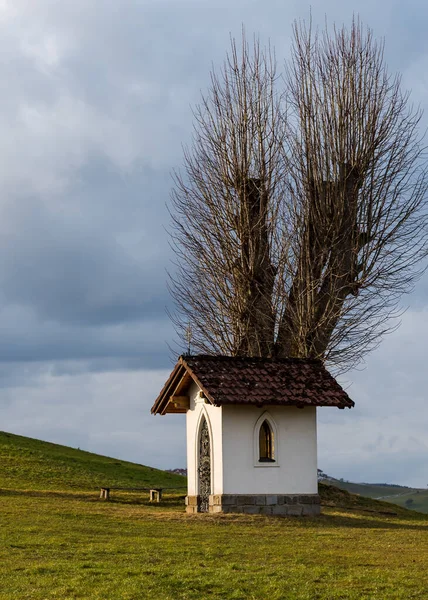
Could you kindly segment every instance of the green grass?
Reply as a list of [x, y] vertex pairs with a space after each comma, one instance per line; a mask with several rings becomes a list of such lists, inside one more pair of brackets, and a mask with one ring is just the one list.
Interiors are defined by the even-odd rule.
[[121, 487], [143, 487], [152, 486], [180, 488], [186, 485], [186, 479], [181, 476], [145, 466], [132, 463], [26, 437], [0, 432], [0, 489], [55, 490], [77, 489], [82, 490], [98, 489], [102, 486]]
[[182, 504], [171, 499], [162, 506], [146, 506], [135, 503], [129, 498], [108, 503], [96, 501], [89, 493], [11, 493], [1, 495], [0, 540], [0, 599], [63, 600], [73, 599], [134, 600], [142, 598], [177, 599], [182, 598], [255, 599], [389, 599], [425, 598], [428, 585], [428, 518], [403, 510], [396, 516], [375, 511], [372, 500], [340, 509], [335, 496], [320, 518], [310, 519], [233, 515], [184, 515]]
[[[84, 466], [80, 463], [79, 469], [64, 472], [73, 474], [73, 479], [63, 483], [58, 479], [55, 489], [47, 486], [45, 473], [32, 472], [32, 487], [15, 473], [14, 486], [7, 486], [4, 473], [0, 499], [0, 600], [138, 600], [148, 598], [163, 600], [194, 599], [249, 600], [253, 599], [286, 600], [396, 600], [428, 597], [428, 517], [390, 504], [356, 496], [330, 486], [320, 486], [324, 513], [318, 518], [289, 518], [241, 515], [186, 515], [179, 493], [169, 493], [160, 505], [149, 505], [141, 494], [117, 492], [110, 503], [99, 501], [83, 472]], [[48, 456], [31, 463], [36, 470], [44, 463], [55, 463], [59, 457], [67, 463], [65, 449], [48, 446], [36, 446], [48, 450]], [[14, 455], [23, 473], [27, 473], [26, 461], [9, 443], [9, 453]], [[85, 456], [97, 476], [106, 472], [95, 469], [94, 464], [103, 465], [102, 457]], [[23, 446], [25, 439], [14, 437], [9, 439]], [[29, 440], [27, 449], [34, 449], [35, 440]], [[77, 480], [85, 483], [81, 489], [75, 489]], [[136, 465], [137, 472], [146, 468]]]

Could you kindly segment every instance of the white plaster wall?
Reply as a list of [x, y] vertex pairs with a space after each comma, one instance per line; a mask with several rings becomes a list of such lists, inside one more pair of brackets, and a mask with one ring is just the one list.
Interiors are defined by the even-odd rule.
[[189, 390], [190, 402], [190, 410], [187, 411], [186, 416], [187, 458], [188, 482], [188, 496], [198, 495], [198, 479], [197, 472], [198, 462], [199, 428], [203, 412], [207, 420], [210, 433], [211, 451], [211, 494], [223, 494], [223, 468], [222, 445], [222, 408], [213, 406], [198, 399], [199, 388], [194, 382]]
[[[317, 475], [316, 407], [305, 408], [272, 406], [262, 408], [234, 405], [222, 407], [223, 424], [222, 431], [223, 459], [223, 494], [316, 494], [318, 489]], [[275, 443], [278, 466], [271, 466], [271, 463], [255, 465], [254, 454], [254, 428], [257, 421], [264, 412], [268, 412], [274, 420], [277, 428]]]

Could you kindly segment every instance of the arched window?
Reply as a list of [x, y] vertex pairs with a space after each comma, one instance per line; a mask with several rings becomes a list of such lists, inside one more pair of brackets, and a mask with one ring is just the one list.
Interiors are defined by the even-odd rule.
[[261, 425], [259, 431], [259, 462], [275, 462], [274, 453], [274, 436], [273, 431], [268, 421], [265, 419]]

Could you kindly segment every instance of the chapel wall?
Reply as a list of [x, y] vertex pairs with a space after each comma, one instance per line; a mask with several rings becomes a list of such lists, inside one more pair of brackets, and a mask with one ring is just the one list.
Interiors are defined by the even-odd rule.
[[[222, 407], [223, 485], [223, 494], [242, 494], [246, 495], [271, 494], [318, 494], [317, 466], [316, 407], [308, 407], [301, 409], [296, 407], [272, 406], [260, 408], [253, 406], [230, 405]], [[276, 426], [275, 442], [276, 464], [266, 463], [258, 463], [258, 458], [255, 454], [255, 425], [264, 412], [271, 416]]]
[[188, 496], [198, 496], [198, 477], [197, 473], [198, 461], [198, 453], [199, 431], [202, 415], [204, 415], [207, 420], [210, 433], [211, 455], [211, 494], [223, 494], [223, 467], [222, 444], [222, 408], [213, 406], [202, 399], [198, 397], [200, 389], [194, 382], [189, 389], [190, 403], [190, 409], [186, 414], [187, 461], [188, 483]]

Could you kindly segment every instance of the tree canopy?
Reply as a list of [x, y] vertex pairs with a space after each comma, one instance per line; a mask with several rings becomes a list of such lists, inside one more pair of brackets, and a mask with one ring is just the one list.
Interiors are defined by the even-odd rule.
[[372, 32], [355, 19], [350, 26], [319, 32], [302, 23], [294, 23], [291, 54], [280, 76], [273, 49], [262, 47], [256, 38], [251, 46], [243, 35], [239, 47], [234, 39], [221, 70], [211, 72], [211, 86], [194, 111], [193, 145], [184, 151], [184, 168], [175, 174], [171, 211], [173, 225], [171, 233], [178, 265], [169, 285], [177, 307], [173, 319], [180, 337], [191, 324], [192, 346], [200, 352], [250, 356], [313, 357], [327, 360], [340, 371], [355, 365], [396, 323], [402, 294], [410, 291], [421, 273], [427, 250], [427, 177], [424, 149], [418, 127], [423, 113], [411, 105], [408, 92], [402, 91], [400, 76], [389, 73], [384, 60], [384, 43], [375, 40]]

